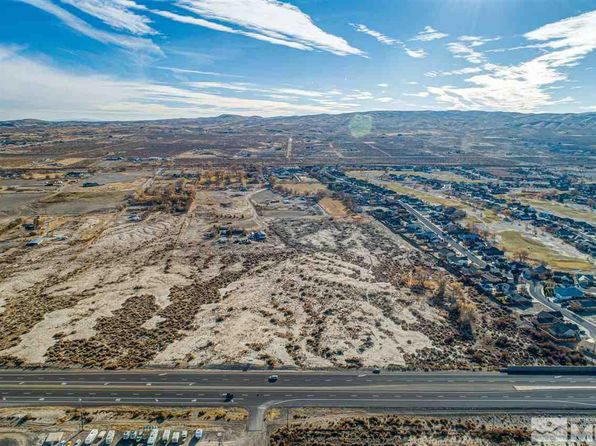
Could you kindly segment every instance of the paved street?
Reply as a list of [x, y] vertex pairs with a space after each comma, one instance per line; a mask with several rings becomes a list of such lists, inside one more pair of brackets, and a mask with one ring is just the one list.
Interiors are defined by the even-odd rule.
[[[41, 371], [37, 372], [11, 371], [0, 371], [0, 405], [8, 406], [35, 405], [109, 405], [192, 406], [235, 405], [247, 408], [251, 411], [250, 430], [261, 430], [264, 411], [273, 406], [381, 407], [409, 411], [417, 410], [440, 411], [458, 410], [462, 411], [493, 410], [537, 411], [596, 410], [596, 376], [509, 375], [500, 373], [476, 373], [464, 372], [442, 373], [386, 373], [375, 375], [368, 372], [276, 372], [280, 377], [276, 383], [268, 383], [268, 372], [139, 370], [122, 372]], [[235, 395], [232, 401], [225, 402], [223, 395], [226, 391]]]
[[542, 282], [533, 282], [528, 284], [528, 291], [531, 297], [535, 299], [553, 311], [559, 311], [568, 319], [572, 321], [589, 333], [591, 337], [596, 339], [596, 324], [595, 324], [581, 316], [565, 308], [560, 305], [549, 300], [544, 294]]
[[460, 255], [468, 258], [472, 264], [481, 269], [486, 267], [487, 263], [464, 247], [457, 241], [444, 232], [427, 218], [411, 206], [409, 204], [401, 202], [402, 206], [409, 212], [415, 216], [424, 226], [446, 242], [449, 243], [451, 248], [459, 253]]

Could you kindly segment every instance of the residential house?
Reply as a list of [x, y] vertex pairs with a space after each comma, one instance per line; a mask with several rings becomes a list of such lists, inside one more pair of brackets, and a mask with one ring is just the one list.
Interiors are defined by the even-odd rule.
[[575, 286], [569, 287], [554, 287], [554, 300], [557, 302], [562, 302], [574, 299], [579, 299], [584, 296], [584, 292]]

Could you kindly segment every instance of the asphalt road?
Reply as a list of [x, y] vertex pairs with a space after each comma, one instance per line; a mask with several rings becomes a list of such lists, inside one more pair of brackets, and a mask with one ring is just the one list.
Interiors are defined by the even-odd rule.
[[528, 284], [528, 291], [529, 295], [553, 311], [559, 311], [568, 319], [572, 321], [589, 333], [592, 338], [596, 339], [596, 324], [595, 324], [579, 315], [565, 308], [560, 305], [549, 300], [544, 294], [542, 282], [533, 282]]
[[[596, 377], [588, 376], [509, 375], [497, 373], [384, 373], [377, 375], [366, 372], [276, 372], [280, 377], [276, 383], [267, 382], [268, 372], [247, 371], [169, 371], [165, 370], [113, 371], [19, 371], [0, 371], [0, 406], [65, 405], [84, 405], [212, 406], [233, 405], [247, 408], [251, 411], [250, 430], [260, 430], [263, 426], [263, 414], [272, 406], [378, 407], [409, 411], [476, 411], [480, 410], [553, 411], [596, 411]], [[223, 395], [226, 391], [234, 394], [234, 400], [225, 402]]]
[[429, 230], [451, 245], [449, 246], [463, 256], [467, 257], [476, 267], [482, 269], [486, 267], [487, 263], [474, 254], [444, 232], [427, 218], [407, 203], [401, 202], [402, 206], [413, 215]]

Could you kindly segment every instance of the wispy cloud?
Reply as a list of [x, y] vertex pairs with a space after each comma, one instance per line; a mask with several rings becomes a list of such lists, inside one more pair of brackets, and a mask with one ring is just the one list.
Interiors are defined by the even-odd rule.
[[[200, 17], [187, 16], [159, 11], [161, 15], [175, 20], [215, 29], [219, 31], [240, 34], [277, 44], [281, 44], [304, 50], [320, 50], [330, 52], [337, 55], [365, 55], [362, 51], [351, 46], [345, 39], [326, 32], [314, 24], [311, 18], [294, 5], [274, 0], [245, 0], [241, 2], [234, 0], [177, 0], [174, 4]], [[221, 25], [213, 21], [226, 23], [228, 25]]]
[[[240, 3], [235, 0], [179, 0], [158, 3], [161, 9], [150, 9], [135, 0], [58, 0], [60, 1], [98, 19], [112, 28], [132, 34], [133, 36], [113, 33], [97, 29], [79, 17], [59, 6], [56, 0], [18, 0], [37, 7], [57, 17], [70, 27], [87, 36], [105, 43], [113, 44], [132, 49], [148, 49], [158, 52], [158, 47], [150, 40], [134, 36], [159, 34], [151, 25], [149, 14], [157, 15], [177, 22], [204, 27], [217, 31], [240, 35], [274, 44], [301, 50], [320, 50], [343, 56], [350, 55], [366, 56], [364, 52], [351, 46], [345, 39], [324, 31], [316, 25], [309, 16], [293, 5], [276, 0], [245, 0]], [[185, 10], [185, 15], [167, 8], [172, 6]]]
[[408, 56], [412, 57], [413, 58], [423, 58], [427, 56], [427, 53], [423, 50], [421, 49], [413, 50], [409, 48], [404, 45], [404, 50]]
[[48, 0], [19, 0], [55, 16], [65, 24], [76, 31], [90, 38], [106, 44], [113, 44], [130, 50], [147, 51], [155, 53], [160, 53], [161, 51], [158, 46], [148, 39], [113, 33], [97, 29], [90, 24]]
[[407, 47], [401, 40], [390, 37], [378, 31], [371, 29], [365, 25], [361, 24], [357, 24], [351, 23], [350, 25], [357, 31], [368, 35], [374, 38], [381, 43], [385, 45], [392, 46], [398, 46], [402, 48], [409, 57], [416, 58], [423, 58], [427, 55], [425, 51], [421, 49], [414, 50]]
[[465, 36], [459, 40], [469, 45], [467, 51], [452, 51], [456, 57], [463, 57], [471, 63], [480, 64], [485, 73], [470, 77], [465, 80], [471, 87], [456, 87], [450, 86], [430, 87], [426, 90], [442, 103], [461, 109], [486, 109], [520, 111], [532, 111], [536, 108], [563, 102], [569, 102], [573, 98], [566, 97], [559, 99], [552, 98], [549, 87], [568, 78], [564, 68], [575, 66], [596, 48], [596, 10], [548, 24], [524, 34], [526, 39], [537, 43], [542, 51], [541, 55], [515, 65], [502, 65], [490, 63], [484, 54], [476, 55], [468, 50], [480, 46], [488, 40], [471, 36]]
[[403, 96], [415, 97], [424, 98], [428, 97], [430, 93], [427, 91], [420, 91], [422, 92], [412, 93], [403, 93]]
[[425, 73], [425, 76], [432, 78], [441, 76], [464, 75], [473, 74], [478, 73], [483, 71], [483, 69], [475, 66], [476, 67], [467, 67], [460, 69], [453, 70], [447, 71], [432, 71]]
[[211, 90], [216, 89], [244, 92], [260, 93], [272, 97], [281, 97], [287, 99], [294, 97], [307, 98], [331, 98], [342, 94], [340, 91], [332, 89], [323, 91], [319, 90], [305, 89], [290, 87], [266, 87], [244, 82], [226, 82], [203, 81], [199, 82], [190, 82], [185, 84], [193, 88]]
[[473, 64], [480, 64], [486, 62], [487, 59], [484, 53], [476, 49], [477, 48], [489, 42], [500, 40], [500, 37], [485, 37], [464, 35], [459, 37], [457, 42], [451, 42], [446, 45], [449, 51], [457, 58], [462, 58]]
[[420, 32], [413, 38], [410, 40], [427, 41], [431, 41], [448, 37], [448, 34], [440, 32], [430, 26], [426, 26], [423, 31]]
[[[138, 119], [210, 116], [225, 113], [266, 116], [320, 113], [355, 110], [360, 104], [352, 102], [344, 103], [333, 99], [339, 98], [337, 90], [322, 91], [298, 89], [289, 87], [261, 88], [264, 94], [257, 95], [259, 89], [251, 84], [222, 84], [218, 87], [234, 87], [237, 91], [222, 92], [213, 85], [187, 84], [178, 87], [140, 80], [122, 80], [108, 76], [75, 73], [56, 68], [45, 62], [22, 55], [18, 48], [0, 45], [0, 119], [38, 118], [43, 119]], [[280, 94], [281, 100], [274, 100], [267, 96], [272, 90]], [[246, 97], [245, 92], [251, 93], [251, 97]], [[243, 85], [246, 91], [240, 91]]]
[[376, 85], [379, 87], [384, 88], [386, 88], [390, 86], [386, 83], [380, 83]]
[[173, 73], [182, 74], [194, 74], [212, 76], [214, 76], [240, 78], [245, 77], [241, 75], [230, 74], [218, 72], [197, 70], [191, 69], [185, 69], [173, 67], [159, 66], [154, 67], [161, 70], [169, 71]]
[[149, 26], [150, 20], [148, 17], [136, 13], [135, 10], [146, 10], [145, 6], [139, 4], [132, 0], [61, 0], [63, 3], [68, 4], [82, 11], [99, 19], [113, 28], [126, 31], [136, 35], [155, 34], [158, 33]]
[[381, 43], [386, 45], [393, 46], [399, 45], [402, 43], [399, 39], [395, 39], [385, 35], [378, 31], [373, 30], [362, 24], [353, 24], [352, 22], [351, 26], [357, 31], [368, 35], [374, 38]]

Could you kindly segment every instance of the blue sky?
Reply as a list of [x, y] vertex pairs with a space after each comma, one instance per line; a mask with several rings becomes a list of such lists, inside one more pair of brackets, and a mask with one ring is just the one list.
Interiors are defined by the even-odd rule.
[[117, 0], [0, 0], [0, 119], [144, 119], [211, 116], [226, 113], [263, 116], [379, 110], [495, 110], [529, 112], [596, 112], [596, 2], [583, 0], [412, 0]]

